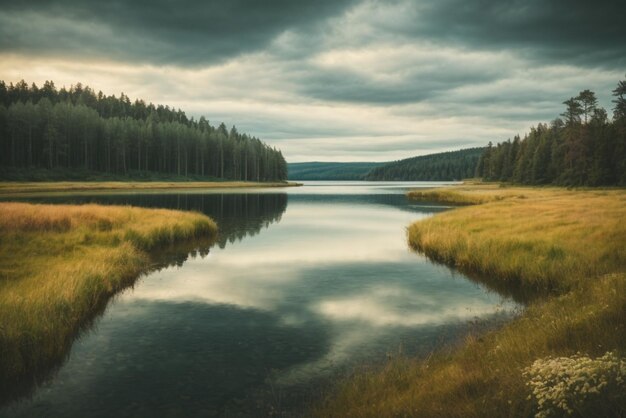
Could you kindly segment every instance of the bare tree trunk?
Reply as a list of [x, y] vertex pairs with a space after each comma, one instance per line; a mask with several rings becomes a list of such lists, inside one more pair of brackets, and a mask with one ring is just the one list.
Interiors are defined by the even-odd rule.
[[15, 142], [16, 144], [15, 137], [15, 133], [13, 132], [11, 132], [11, 164], [14, 168], [16, 165], [16, 147]]
[[32, 126], [33, 125], [29, 124], [29, 133], [28, 152], [28, 165], [29, 167], [32, 166]]
[[177, 174], [180, 175], [180, 138], [178, 138], [177, 141]]
[[48, 137], [48, 152], [49, 168], [53, 168], [53, 144], [52, 135], [50, 131], [50, 128], [48, 128], [48, 133], [47, 131]]
[[88, 146], [87, 139], [86, 128], [83, 133], [84, 147], [84, 168], [87, 169], [88, 169]]
[[137, 151], [138, 159], [138, 171], [141, 171], [141, 142], [142, 141], [138, 140], [138, 153]]
[[224, 157], [223, 148], [223, 144], [220, 144], [220, 177], [223, 178], [224, 178]]
[[122, 161], [123, 172], [125, 173], [127, 172], [126, 157], [126, 148], [125, 144], [122, 148], [122, 155], [123, 163]]

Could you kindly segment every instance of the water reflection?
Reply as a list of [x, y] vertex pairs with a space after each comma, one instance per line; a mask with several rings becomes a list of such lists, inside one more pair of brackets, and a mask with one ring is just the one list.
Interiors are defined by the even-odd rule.
[[[110, 300], [104, 299], [94, 306], [88, 316], [81, 318], [81, 322], [75, 331], [68, 339], [64, 340], [58, 350], [53, 353], [44, 353], [45, 364], [27, 365], [19, 381], [8, 382], [4, 379], [0, 387], [0, 405], [31, 394], [43, 383], [50, 379], [68, 359], [74, 340], [80, 338], [82, 334], [90, 332], [100, 316], [104, 313]], [[172, 267], [179, 267], [189, 260], [205, 258], [215, 243], [215, 237], [191, 240], [185, 243], [167, 246], [154, 253], [150, 254], [151, 262], [145, 274], [154, 273]], [[0, 417], [4, 415], [0, 409]]]
[[[79, 193], [70, 195], [64, 194], [47, 194], [27, 196], [9, 199], [37, 203], [55, 203], [78, 204], [93, 203], [109, 205], [127, 205], [151, 208], [162, 208], [202, 212], [211, 217], [218, 223], [220, 231], [217, 243], [223, 249], [227, 244], [242, 240], [245, 236], [254, 236], [273, 223], [279, 221], [287, 206], [287, 195], [283, 193], [211, 193], [203, 194], [187, 192], [183, 193], [149, 193], [99, 193], [93, 194]], [[10, 200], [1, 197], [0, 200]]]
[[246, 416], [276, 413], [291, 417], [302, 410], [302, 397], [358, 364], [379, 362], [402, 345], [407, 353], [425, 353], [441, 343], [459, 337], [471, 319], [505, 317], [513, 305], [449, 269], [429, 262], [407, 248], [405, 229], [411, 222], [445, 209], [434, 205], [414, 205], [397, 191], [363, 188], [345, 193], [339, 187], [321, 193], [303, 188], [289, 192], [288, 210], [286, 196], [256, 192], [217, 211], [220, 195], [205, 196], [203, 211], [228, 225], [230, 231], [247, 231], [259, 225], [272, 225], [253, 239], [234, 239], [227, 247], [213, 248], [207, 256], [190, 259], [178, 267], [168, 267], [143, 278], [137, 286], [121, 295], [98, 322], [98, 327], [75, 343], [71, 357], [56, 377], [29, 399], [5, 409], [12, 416], [44, 415], [49, 416]]

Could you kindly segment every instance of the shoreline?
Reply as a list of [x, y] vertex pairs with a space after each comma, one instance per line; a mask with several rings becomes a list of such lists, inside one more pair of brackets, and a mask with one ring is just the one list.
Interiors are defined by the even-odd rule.
[[166, 182], [158, 181], [154, 182], [128, 181], [120, 182], [114, 181], [76, 182], [72, 181], [62, 182], [16, 182], [0, 181], [0, 197], [20, 196], [24, 194], [37, 193], [75, 192], [96, 191], [127, 191], [193, 189], [217, 189], [240, 188], [273, 188], [296, 187], [302, 186], [302, 183], [292, 182], [246, 182], [236, 181], [214, 182]]
[[64, 362], [75, 338], [102, 313], [113, 296], [131, 285], [146, 272], [166, 266], [169, 262], [161, 256], [169, 251], [171, 260], [195, 251], [205, 255], [216, 240], [218, 229], [214, 221], [199, 213], [160, 209], [92, 205], [48, 205], [6, 202], [0, 204], [0, 340], [0, 405], [27, 394]]
[[[543, 188], [488, 185], [469, 185], [409, 193], [421, 200], [433, 201], [444, 196], [446, 202], [466, 205], [411, 224], [406, 232], [409, 246], [436, 262], [473, 274], [475, 280], [493, 288], [519, 288], [532, 296], [521, 314], [498, 329], [484, 333], [470, 333], [460, 345], [437, 350], [426, 359], [404, 358], [389, 360], [382, 369], [349, 377], [339, 384], [313, 412], [317, 416], [353, 416], [360, 417], [413, 416], [434, 417], [531, 416], [556, 405], [549, 402], [541, 403], [529, 385], [528, 369], [536, 363], [556, 358], [575, 359], [577, 355], [594, 359], [609, 355], [622, 359], [626, 348], [626, 227], [622, 224], [626, 216], [626, 189], [569, 190], [561, 188]], [[582, 415], [619, 416], [626, 414], [626, 398], [614, 392], [606, 392], [576, 407]], [[573, 399], [586, 399], [582, 393]]]

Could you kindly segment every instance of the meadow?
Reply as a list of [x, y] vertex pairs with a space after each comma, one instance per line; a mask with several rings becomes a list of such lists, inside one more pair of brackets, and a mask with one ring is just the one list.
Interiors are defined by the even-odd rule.
[[418, 417], [553, 416], [626, 416], [626, 362], [624, 358], [626, 346], [626, 192], [622, 190], [570, 190], [558, 188], [503, 187], [496, 185], [464, 185], [457, 187], [408, 193], [414, 199], [476, 205], [458, 208], [412, 224], [407, 231], [409, 246], [438, 262], [445, 263], [502, 292], [514, 295], [528, 305], [515, 319], [496, 330], [470, 333], [459, 345], [442, 348], [425, 359], [398, 357], [381, 367], [371, 367], [344, 380], [313, 412], [318, 416], [414, 416]]
[[67, 354], [75, 337], [106, 305], [111, 296], [133, 283], [140, 274], [159, 264], [158, 257], [151, 257], [152, 253], [174, 247], [178, 243], [186, 243], [190, 249], [210, 245], [217, 236], [217, 226], [210, 218], [198, 213], [128, 207], [89, 205], [40, 205], [8, 202], [0, 204], [0, 395], [0, 400], [19, 390], [22, 382], [26, 388], [50, 370], [51, 366], [62, 361]]

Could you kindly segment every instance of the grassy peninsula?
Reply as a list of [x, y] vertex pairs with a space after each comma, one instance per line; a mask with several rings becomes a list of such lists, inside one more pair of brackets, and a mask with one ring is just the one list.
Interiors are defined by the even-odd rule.
[[[340, 384], [338, 391], [314, 411], [318, 416], [373, 416], [460, 417], [516, 416], [563, 416], [569, 407], [573, 416], [626, 416], [626, 398], [623, 377], [626, 372], [626, 256], [626, 190], [569, 190], [557, 188], [500, 187], [496, 185], [466, 185], [455, 188], [410, 192], [411, 198], [479, 205], [458, 208], [411, 225], [408, 229], [408, 245], [433, 259], [455, 267], [497, 289], [523, 295], [528, 304], [524, 312], [501, 329], [469, 336], [458, 346], [438, 351], [425, 360], [403, 358], [392, 360], [382, 368], [358, 374]], [[607, 370], [622, 376], [606, 382]], [[555, 387], [561, 389], [553, 398]]]
[[0, 396], [0, 400], [14, 390], [20, 380], [33, 378], [64, 358], [76, 334], [102, 309], [109, 297], [134, 282], [138, 275], [152, 265], [150, 252], [181, 242], [208, 245], [217, 235], [217, 226], [209, 217], [196, 213], [158, 209], [89, 205], [40, 205], [20, 203], [0, 203]]

